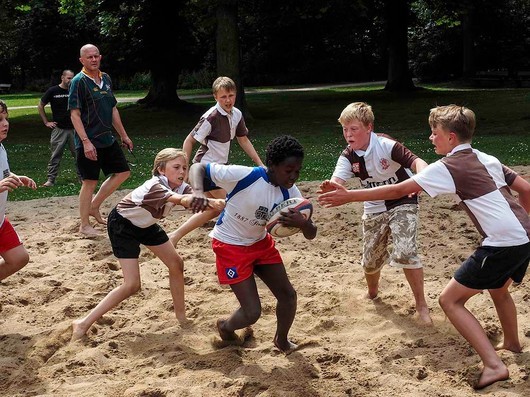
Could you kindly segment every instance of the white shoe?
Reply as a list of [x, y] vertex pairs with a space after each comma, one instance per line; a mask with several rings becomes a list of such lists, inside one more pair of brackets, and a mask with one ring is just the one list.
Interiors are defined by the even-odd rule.
[[54, 182], [53, 182], [49, 180], [42, 185], [44, 187], [50, 187], [54, 186]]

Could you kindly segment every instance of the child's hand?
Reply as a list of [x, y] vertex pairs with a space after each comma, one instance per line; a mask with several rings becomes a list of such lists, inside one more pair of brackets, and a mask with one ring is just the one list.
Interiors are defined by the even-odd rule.
[[318, 199], [319, 204], [326, 208], [338, 206], [342, 205], [349, 202], [353, 201], [350, 195], [353, 192], [348, 191], [345, 187], [339, 184], [333, 182], [329, 182], [335, 186], [335, 190], [330, 191], [320, 195]]
[[12, 191], [12, 190], [24, 185], [23, 183], [17, 175], [11, 174], [11, 175], [1, 180], [0, 181], [0, 192], [8, 191]]
[[302, 214], [299, 211], [289, 208], [288, 211], [282, 211], [279, 219], [279, 223], [285, 226], [290, 227], [303, 228], [304, 224], [307, 222], [307, 218]]
[[337, 188], [335, 183], [329, 180], [326, 180], [321, 183], [317, 192], [319, 194], [320, 194], [336, 190]]
[[19, 176], [20, 181], [24, 184], [23, 185], [28, 187], [34, 190], [38, 187], [37, 186], [34, 180], [26, 176]]

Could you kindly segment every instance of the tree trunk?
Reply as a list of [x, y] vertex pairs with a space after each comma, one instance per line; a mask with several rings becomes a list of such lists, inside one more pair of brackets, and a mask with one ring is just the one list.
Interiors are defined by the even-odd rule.
[[462, 36], [463, 52], [463, 61], [462, 70], [464, 78], [469, 78], [473, 77], [475, 73], [474, 66], [474, 40], [473, 17], [473, 11], [471, 7], [468, 7], [461, 15]]
[[410, 91], [415, 89], [408, 63], [408, 21], [409, 7], [408, 0], [385, 0], [385, 9], [386, 25], [388, 41], [388, 79], [384, 90], [395, 91]]
[[179, 15], [181, 6], [179, 1], [172, 1], [168, 2], [160, 0], [152, 0], [149, 4], [151, 8], [147, 11], [151, 14], [145, 27], [146, 33], [145, 39], [147, 51], [146, 56], [149, 61], [149, 68], [151, 75], [151, 85], [147, 96], [137, 102], [147, 106], [160, 107], [171, 107], [182, 102], [177, 96], [177, 90], [178, 76], [180, 71], [177, 56], [178, 48], [177, 46], [179, 41], [178, 36]]
[[217, 25], [216, 38], [217, 72], [219, 76], [226, 76], [231, 78], [236, 83], [237, 89], [236, 105], [243, 113], [246, 119], [251, 118], [246, 101], [245, 94], [240, 71], [240, 53], [238, 23], [238, 0], [218, 0], [216, 12]]

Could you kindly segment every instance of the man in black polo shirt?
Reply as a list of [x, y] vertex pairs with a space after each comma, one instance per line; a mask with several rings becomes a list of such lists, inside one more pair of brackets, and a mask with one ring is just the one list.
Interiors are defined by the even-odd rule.
[[[48, 187], [53, 186], [57, 177], [61, 160], [65, 149], [67, 145], [74, 159], [75, 159], [74, 132], [74, 128], [70, 118], [70, 114], [68, 110], [68, 96], [70, 83], [75, 74], [70, 70], [63, 70], [61, 77], [61, 84], [49, 88], [41, 99], [37, 109], [45, 126], [52, 129], [50, 143], [52, 153], [48, 165], [48, 174], [47, 181], [41, 186]], [[49, 121], [44, 108], [50, 102], [53, 117], [53, 121]]]

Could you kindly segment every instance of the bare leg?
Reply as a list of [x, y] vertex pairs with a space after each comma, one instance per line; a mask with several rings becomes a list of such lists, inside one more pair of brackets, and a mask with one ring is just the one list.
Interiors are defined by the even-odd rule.
[[451, 322], [459, 332], [471, 345], [477, 352], [482, 360], [484, 368], [478, 381], [475, 386], [476, 389], [480, 389], [490, 385], [498, 381], [508, 379], [509, 375], [508, 369], [499, 357], [490, 342], [484, 330], [476, 318], [464, 307], [468, 299], [481, 291], [468, 288], [459, 284], [453, 277], [441, 293], [439, 300], [440, 305]]
[[179, 242], [182, 237], [199, 227], [203, 225], [210, 220], [216, 218], [221, 212], [214, 210], [207, 210], [207, 211], [196, 213], [192, 215], [176, 230], [168, 234], [171, 243], [174, 247]]
[[185, 325], [187, 321], [185, 310], [184, 276], [184, 263], [181, 257], [179, 256], [174, 247], [168, 240], [166, 243], [156, 246], [147, 246], [168, 268], [169, 272], [169, 283], [174, 307], [174, 311], [178, 321], [181, 325]]
[[90, 236], [101, 234], [97, 230], [92, 227], [89, 221], [90, 211], [93, 193], [94, 192], [98, 182], [97, 180], [87, 180], [83, 180], [79, 196], [79, 208], [80, 212], [81, 224], [79, 230], [80, 233]]
[[106, 220], [101, 217], [100, 211], [100, 207], [104, 200], [110, 196], [130, 175], [130, 171], [124, 171], [126, 172], [117, 173], [110, 175], [103, 183], [94, 197], [91, 201], [89, 212], [90, 216], [94, 217], [98, 223], [102, 224], [106, 224]]
[[377, 297], [378, 293], [378, 289], [380, 277], [380, 270], [376, 272], [371, 274], [369, 274], [365, 273], [365, 278], [367, 282], [368, 291], [366, 297], [369, 299], [374, 299]]
[[426, 302], [424, 294], [424, 285], [423, 268], [419, 268], [417, 269], [403, 269], [404, 273], [413, 293], [415, 301], [416, 311], [418, 318], [423, 324], [430, 325], [432, 324], [432, 320], [430, 316], [429, 309]]
[[276, 312], [277, 322], [277, 330], [273, 341], [276, 347], [283, 352], [287, 353], [297, 348], [297, 345], [289, 341], [288, 334], [295, 317], [297, 305], [297, 294], [289, 280], [283, 264], [277, 264], [273, 265], [259, 265], [255, 267], [255, 273], [269, 288], [277, 300]]
[[236, 284], [231, 284], [230, 286], [241, 306], [226, 320], [219, 319], [217, 322], [217, 326], [221, 339], [226, 340], [233, 340], [238, 338], [234, 331], [236, 330], [245, 328], [255, 323], [259, 318], [261, 314], [261, 305], [254, 277], [252, 275], [251, 277]]
[[[210, 220], [216, 218], [221, 212], [210, 208], [210, 210], [199, 213], [194, 214], [190, 217], [176, 230], [168, 234], [171, 243], [175, 246], [179, 242], [181, 238], [197, 228], [203, 225]], [[223, 189], [216, 189], [216, 190], [205, 192], [205, 196], [209, 198], [222, 199], [226, 199], [226, 191]]]
[[0, 281], [15, 273], [23, 268], [29, 261], [29, 255], [24, 246], [20, 245], [1, 254], [0, 265]]
[[138, 259], [119, 259], [124, 279], [122, 284], [111, 291], [107, 295], [102, 301], [83, 318], [76, 320], [72, 322], [73, 331], [72, 336], [72, 341], [79, 339], [84, 336], [93, 323], [118, 304], [140, 290], [141, 284]]
[[503, 330], [504, 340], [501, 344], [496, 347], [496, 350], [505, 349], [517, 353], [521, 352], [522, 348], [519, 339], [518, 333], [517, 312], [514, 302], [508, 289], [512, 282], [510, 278], [502, 288], [489, 290], [490, 295], [493, 301]]

